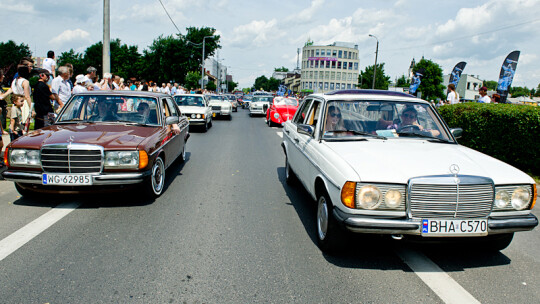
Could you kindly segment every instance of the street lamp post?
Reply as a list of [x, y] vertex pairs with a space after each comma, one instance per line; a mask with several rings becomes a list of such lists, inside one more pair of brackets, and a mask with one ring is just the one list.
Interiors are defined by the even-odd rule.
[[372, 37], [376, 39], [377, 40], [376, 49], [376, 55], [375, 59], [374, 72], [372, 84], [372, 89], [376, 88], [375, 87], [376, 73], [377, 66], [378, 48], [379, 42], [377, 37], [371, 34], [369, 34], [369, 37]]
[[203, 37], [202, 50], [202, 55], [201, 72], [201, 91], [204, 90], [204, 63], [205, 45], [205, 39], [208, 38], [212, 38], [216, 36], [210, 35], [212, 36], [207, 36]]

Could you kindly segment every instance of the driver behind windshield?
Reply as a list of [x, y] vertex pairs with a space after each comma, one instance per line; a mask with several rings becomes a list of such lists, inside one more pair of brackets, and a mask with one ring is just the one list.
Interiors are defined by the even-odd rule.
[[422, 125], [418, 123], [418, 113], [416, 109], [412, 106], [408, 106], [401, 112], [401, 118], [400, 122], [389, 125], [386, 129], [395, 129], [398, 131], [406, 130], [414, 133], [414, 130], [417, 130], [421, 132], [428, 132], [435, 137], [440, 135], [440, 132], [437, 130], [429, 130], [425, 129]]
[[98, 100], [97, 105], [97, 113], [90, 117], [89, 121], [114, 121], [118, 120], [118, 118], [116, 114], [117, 108], [116, 104], [113, 102], [107, 102], [103, 100]]

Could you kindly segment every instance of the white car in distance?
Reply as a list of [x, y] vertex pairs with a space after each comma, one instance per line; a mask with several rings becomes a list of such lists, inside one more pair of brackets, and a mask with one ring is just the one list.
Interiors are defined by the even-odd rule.
[[222, 116], [227, 116], [230, 121], [232, 118], [232, 106], [228, 99], [225, 96], [221, 95], [207, 95], [208, 101], [213, 113], [213, 117]]
[[205, 132], [212, 126], [212, 110], [208, 103], [205, 95], [201, 94], [178, 94], [174, 95], [174, 99], [180, 110], [182, 114], [188, 118], [189, 124], [191, 126], [201, 126]]
[[266, 115], [266, 113], [273, 101], [274, 96], [270, 95], [262, 95], [260, 96], [255, 96], [253, 97], [249, 107], [250, 112], [249, 114], [250, 116], [257, 115]]

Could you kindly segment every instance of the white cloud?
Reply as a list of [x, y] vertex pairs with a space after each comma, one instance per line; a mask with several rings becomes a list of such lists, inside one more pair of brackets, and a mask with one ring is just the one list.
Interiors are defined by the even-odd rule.
[[277, 19], [273, 19], [267, 22], [263, 20], [255, 20], [247, 24], [236, 27], [233, 30], [233, 36], [230, 40], [230, 45], [240, 47], [246, 47], [250, 46], [261, 47], [272, 41], [275, 41], [284, 36], [285, 34], [277, 28]]
[[81, 29], [77, 29], [73, 30], [66, 30], [59, 35], [51, 39], [49, 43], [56, 49], [60, 48], [66, 44], [70, 44], [70, 47], [75, 47], [80, 46], [80, 44], [91, 42], [90, 33]]

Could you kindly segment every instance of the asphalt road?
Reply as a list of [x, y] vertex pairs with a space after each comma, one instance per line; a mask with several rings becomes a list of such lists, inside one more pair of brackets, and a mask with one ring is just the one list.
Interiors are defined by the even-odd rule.
[[[38, 201], [19, 197], [12, 183], [0, 180], [0, 303], [444, 303], [540, 303], [540, 234], [538, 230], [517, 234], [509, 248], [499, 253], [486, 254], [463, 247], [418, 244], [377, 237], [348, 236], [343, 250], [333, 257], [322, 254], [315, 244], [315, 204], [300, 186], [290, 187], [284, 183], [284, 156], [280, 146], [282, 129], [267, 127], [262, 117], [249, 118], [247, 110], [239, 109], [231, 121], [217, 120], [207, 134], [194, 130], [188, 142], [188, 160], [183, 164], [177, 163], [167, 171], [167, 187], [163, 195], [155, 201], [142, 201], [135, 193], [83, 196], [64, 198], [44, 197]], [[40, 225], [46, 227], [33, 235], [29, 231]], [[51, 212], [57, 212], [56, 221], [50, 220]]]

